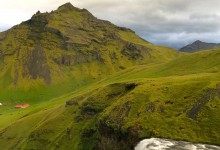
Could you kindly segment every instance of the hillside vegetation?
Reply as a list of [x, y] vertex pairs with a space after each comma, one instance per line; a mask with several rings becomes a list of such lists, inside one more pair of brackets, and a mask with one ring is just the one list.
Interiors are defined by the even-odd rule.
[[[158, 137], [214, 144], [219, 145], [220, 138], [218, 127], [220, 123], [218, 117], [220, 114], [219, 102], [220, 98], [220, 68], [220, 50], [211, 50], [180, 57], [165, 64], [153, 65], [141, 65], [132, 68], [133, 72], [129, 69], [98, 82], [87, 86], [67, 95], [33, 106], [32, 108], [20, 111], [6, 111], [0, 118], [3, 122], [0, 140], [0, 145], [5, 145], [5, 149], [15, 148], [28, 149], [37, 149], [42, 146], [48, 149], [132, 149], [139, 140], [143, 138]], [[195, 61], [200, 63], [201, 67], [196, 67], [191, 63]], [[14, 120], [12, 124], [8, 125], [9, 118]], [[163, 68], [167, 70], [164, 74]], [[211, 58], [213, 61], [207, 61]]]
[[[37, 13], [31, 19], [0, 34], [0, 54], [1, 58], [0, 73], [0, 99], [3, 104], [0, 108], [0, 141], [1, 149], [7, 150], [12, 149], [30, 149], [34, 150], [43, 149], [78, 150], [125, 150], [132, 149], [141, 139], [155, 137], [220, 145], [219, 117], [220, 113], [220, 49], [204, 51], [191, 54], [180, 53], [170, 48], [156, 46], [138, 37], [134, 32], [129, 29], [118, 27], [106, 21], [98, 20], [86, 10], [76, 8], [68, 3], [49, 13]], [[27, 102], [32, 105], [25, 109], [15, 109], [14, 104]]]
[[116, 26], [107, 21], [100, 20], [94, 17], [90, 12], [85, 9], [80, 9], [73, 6], [69, 3], [60, 6], [57, 10], [47, 13], [43, 13], [37, 12], [31, 19], [20, 24], [0, 34], [0, 98], [3, 102], [8, 101], [31, 101], [35, 102], [44, 101], [72, 91], [82, 86], [99, 80], [107, 76], [135, 65], [152, 63], [156, 64], [165, 62], [182, 55], [173, 49], [154, 45], [138, 37], [132, 30]]

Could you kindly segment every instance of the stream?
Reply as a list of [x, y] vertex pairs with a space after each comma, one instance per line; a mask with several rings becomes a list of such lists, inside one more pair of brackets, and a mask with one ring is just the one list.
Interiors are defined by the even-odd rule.
[[218, 146], [203, 144], [198, 144], [186, 142], [180, 141], [169, 140], [167, 139], [151, 138], [152, 139], [147, 139], [143, 140], [139, 143], [138, 144], [135, 148], [135, 150], [220, 150], [220, 147]]

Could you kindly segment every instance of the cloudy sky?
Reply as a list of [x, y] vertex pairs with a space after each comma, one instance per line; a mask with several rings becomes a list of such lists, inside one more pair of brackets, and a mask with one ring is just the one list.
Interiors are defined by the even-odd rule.
[[153, 43], [163, 45], [170, 46], [178, 48], [183, 46], [196, 40], [201, 40], [207, 42], [213, 42], [220, 43], [220, 0], [119, 0], [54, 0], [39, 0], [35, 1], [25, 0], [0, 0], [0, 29], [1, 31], [30, 18], [39, 9], [41, 12], [55, 10], [58, 6], [67, 2], [71, 2], [75, 6], [81, 8], [86, 8], [96, 16], [101, 19], [109, 20], [115, 24], [121, 26], [129, 27], [142, 37], [147, 40]]

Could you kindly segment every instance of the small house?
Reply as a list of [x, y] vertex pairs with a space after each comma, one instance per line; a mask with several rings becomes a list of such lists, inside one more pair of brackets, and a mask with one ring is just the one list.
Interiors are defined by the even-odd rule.
[[19, 109], [22, 108], [26, 108], [30, 106], [30, 104], [24, 104], [20, 105], [16, 105], [15, 108]]
[[22, 108], [22, 105], [17, 105], [14, 107], [18, 109]]
[[30, 106], [30, 104], [24, 104], [23, 103], [22, 108], [26, 108]]
[[0, 103], [0, 107], [1, 106], [4, 104]]

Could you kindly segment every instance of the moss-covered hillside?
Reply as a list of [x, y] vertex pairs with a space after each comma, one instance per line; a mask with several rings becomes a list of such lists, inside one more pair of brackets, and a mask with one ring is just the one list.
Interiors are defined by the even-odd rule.
[[[49, 13], [43, 13], [37, 12], [31, 19], [11, 28], [10, 30], [0, 33], [0, 98], [10, 100], [21, 99], [25, 101], [31, 99], [36, 102], [41, 99], [45, 100], [76, 89], [80, 86], [87, 84], [132, 66], [140, 64], [161, 63], [179, 56], [178, 52], [170, 48], [156, 46], [142, 39], [129, 29], [116, 26], [107, 21], [100, 20], [93, 16], [91, 13], [84, 9], [75, 8], [72, 4], [68, 3], [60, 7], [56, 10]], [[36, 96], [45, 92], [42, 97]], [[13, 90], [13, 95], [9, 94]], [[56, 93], [54, 96], [50, 93]], [[62, 90], [58, 89], [60, 86]]]
[[[220, 145], [219, 119], [220, 111], [220, 50], [211, 50], [183, 56], [164, 64], [152, 65], [142, 65], [127, 69], [96, 83], [87, 86], [67, 95], [36, 105], [31, 108], [25, 110], [9, 111], [6, 106], [4, 111], [2, 112], [0, 129], [0, 143], [4, 149], [37, 149], [41, 148], [50, 149], [61, 149], [90, 150], [88, 149], [124, 150], [133, 149], [137, 142], [144, 138], [157, 137]], [[197, 65], [193, 64], [196, 60]]]
[[[143, 138], [157, 137], [220, 145], [220, 63], [220, 49], [211, 50], [188, 54], [180, 53], [170, 48], [156, 46], [142, 39], [129, 29], [118, 27], [109, 22], [97, 19], [85, 9], [78, 9], [68, 3], [49, 13], [43, 13], [37, 12], [31, 19], [20, 24], [7, 31], [0, 33], [0, 101], [3, 105], [0, 108], [0, 148], [4, 150], [16, 149], [27, 150], [51, 149], [64, 150], [125, 150], [132, 149]], [[29, 103], [30, 107], [23, 109], [14, 109], [15, 104], [22, 104]]]

